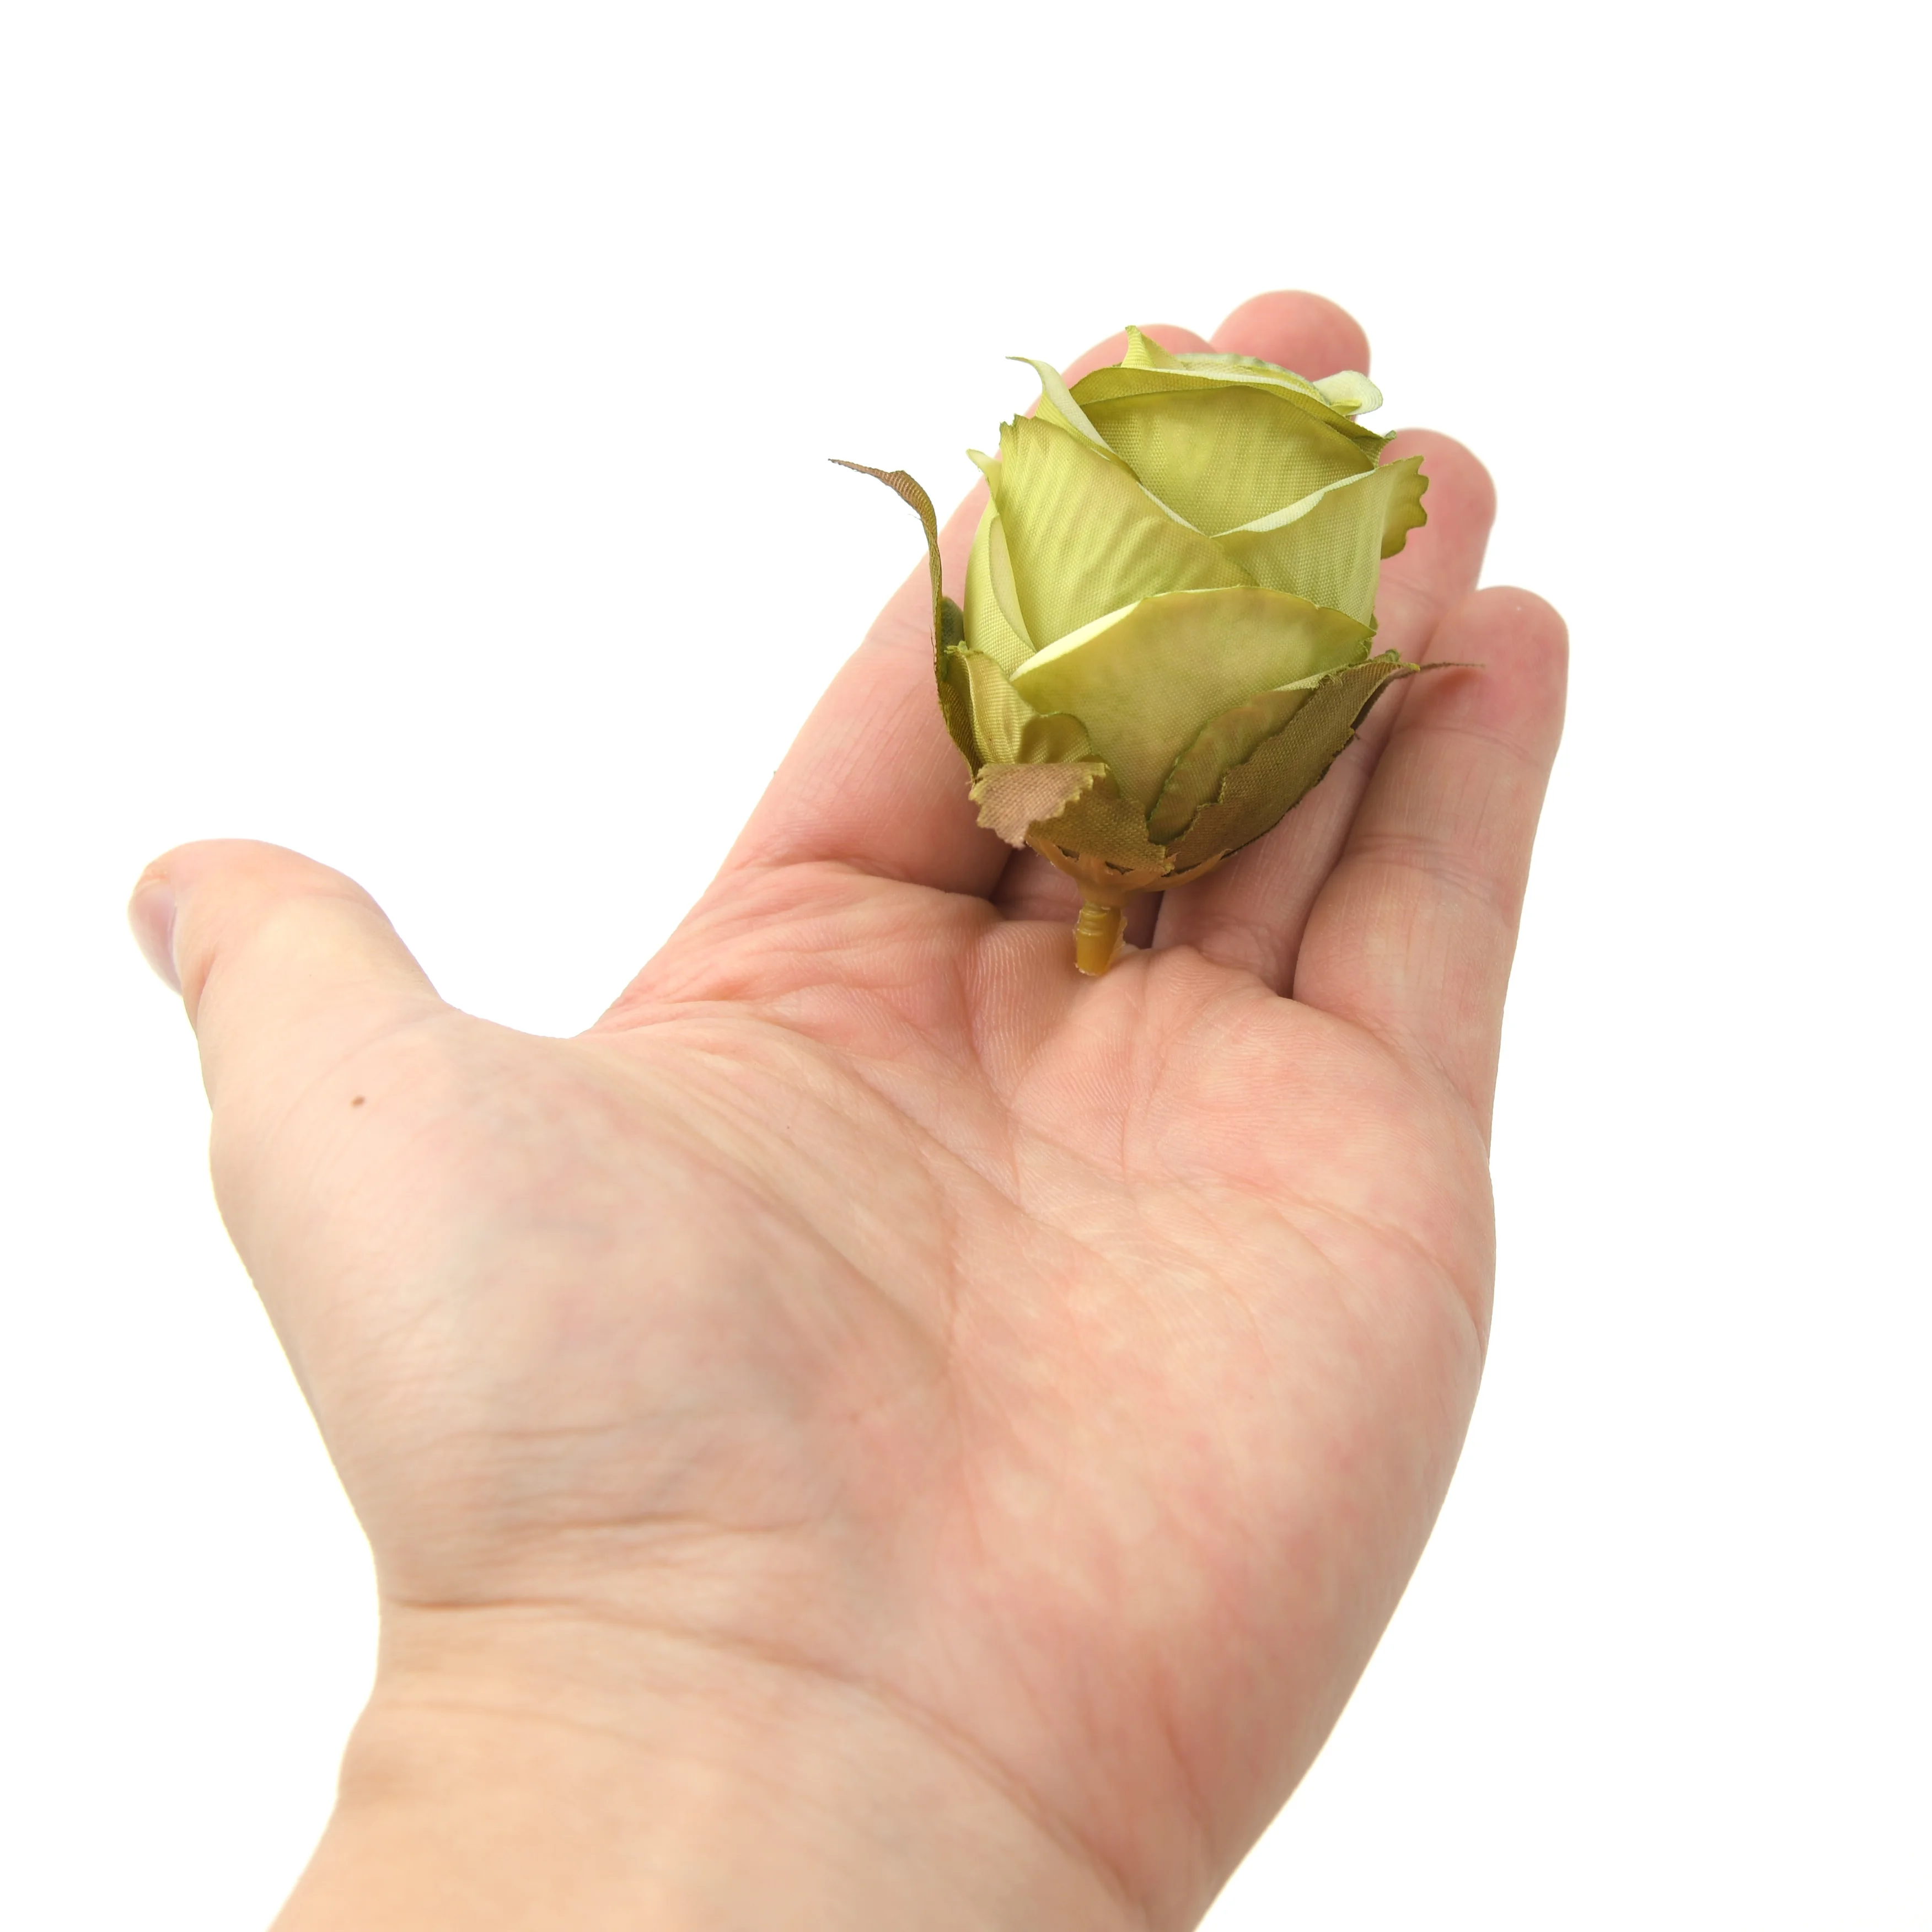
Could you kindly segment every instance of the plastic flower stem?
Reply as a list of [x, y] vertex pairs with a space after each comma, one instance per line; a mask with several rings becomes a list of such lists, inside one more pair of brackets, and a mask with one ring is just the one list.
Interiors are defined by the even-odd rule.
[[1106, 974], [1120, 950], [1124, 922], [1124, 908], [1118, 903], [1109, 904], [1089, 898], [1084, 902], [1075, 926], [1076, 964], [1081, 974], [1096, 977]]

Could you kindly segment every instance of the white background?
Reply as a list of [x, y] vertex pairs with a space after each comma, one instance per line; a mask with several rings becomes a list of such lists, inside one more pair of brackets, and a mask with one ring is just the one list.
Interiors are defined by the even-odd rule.
[[[1932, 1328], [1924, 1249], [1927, 349], [1923, 49], [1905, 5], [1013, 6], [728, 8], [19, 0], [0, 36], [0, 586], [5, 853], [4, 1189], [4, 1771], [0, 1922], [27, 1928], [260, 1927], [326, 1816], [336, 1754], [371, 1668], [371, 1591], [361, 1540], [209, 1200], [190, 1036], [124, 936], [121, 902], [146, 860], [186, 837], [244, 833], [301, 847], [365, 881], [455, 1002], [541, 1031], [587, 1024], [704, 884], [724, 836], [689, 830], [694, 798], [748, 807], [812, 698], [916, 551], [910, 518], [826, 455], [905, 464], [944, 499], [1033, 382], [1010, 352], [1062, 360], [1131, 319], [1196, 327], [1268, 286], [1320, 288], [1364, 320], [1388, 412], [1461, 434], [1491, 462], [1502, 500], [1490, 577], [1543, 590], [1572, 621], [1576, 690], [1527, 917], [1496, 1131], [1503, 1258], [1492, 1366], [1461, 1475], [1418, 1578], [1328, 1753], [1210, 1917], [1211, 1928], [1932, 1928]], [[686, 717], [726, 710], [741, 759], [721, 770]]]

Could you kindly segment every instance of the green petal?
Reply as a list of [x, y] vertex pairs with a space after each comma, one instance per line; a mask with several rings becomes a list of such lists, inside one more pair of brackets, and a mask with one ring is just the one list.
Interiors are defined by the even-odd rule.
[[975, 770], [989, 764], [1019, 762], [1024, 727], [1036, 714], [1036, 708], [1015, 689], [1003, 668], [991, 655], [970, 646], [950, 653], [950, 668], [964, 686], [976, 752]]
[[1244, 571], [1199, 532], [1175, 520], [1124, 468], [1064, 429], [1023, 417], [1002, 426], [1000, 460], [987, 468], [1004, 530], [1024, 632], [1036, 643], [1054, 640], [1132, 602], [1165, 592], [1243, 585], [1250, 581]]
[[950, 673], [949, 646], [956, 640], [949, 609], [957, 616], [957, 610], [944, 596], [936, 516], [929, 496], [910, 475], [902, 470], [887, 471], [843, 459], [830, 459], [836, 464], [881, 481], [915, 510], [920, 520], [926, 542], [932, 602], [933, 664], [940, 706], [950, 734], [970, 764], [974, 763], [971, 725], [957, 681]]
[[1382, 407], [1384, 398], [1378, 387], [1360, 371], [1344, 371], [1316, 380], [1313, 385], [1324, 400], [1336, 410], [1348, 416], [1372, 412]]
[[1014, 691], [1036, 710], [1077, 716], [1124, 792], [1143, 810], [1156, 798], [1175, 761], [1211, 719], [1260, 693], [1346, 664], [1359, 656], [1367, 630], [1348, 616], [1273, 590], [1245, 587], [1152, 596], [1092, 624], [1030, 658], [1012, 678]]
[[1093, 759], [1094, 753], [1089, 736], [1078, 718], [1063, 712], [1037, 714], [1028, 718], [1022, 730], [1018, 760], [1023, 763], [1071, 763]]
[[1352, 420], [1355, 412], [1381, 406], [1381, 394], [1365, 376], [1348, 371], [1313, 382], [1288, 370], [1259, 358], [1214, 352], [1169, 353], [1130, 326], [1129, 350], [1120, 364], [1092, 372], [1072, 386], [1072, 393], [1084, 405], [1094, 398], [1144, 392], [1131, 381], [1134, 372], [1140, 371], [1144, 382], [1148, 372], [1196, 386], [1240, 384], [1268, 388], [1352, 439], [1379, 448], [1388, 439]]
[[1429, 518], [1420, 500], [1428, 488], [1430, 479], [1420, 472], [1419, 457], [1387, 466], [1395, 470], [1406, 470], [1412, 461], [1412, 482], [1393, 486], [1387, 502], [1381, 554], [1384, 560], [1400, 552], [1405, 547], [1408, 532], [1426, 524]]
[[1365, 626], [1372, 622], [1380, 563], [1388, 533], [1394, 529], [1398, 548], [1408, 530], [1424, 520], [1419, 500], [1426, 484], [1416, 456], [1333, 484], [1244, 527], [1221, 534], [1215, 541], [1261, 584], [1346, 613]]
[[1372, 453], [1333, 427], [1306, 413], [1279, 390], [1256, 386], [1206, 382], [1160, 371], [1097, 371], [1080, 386], [1108, 377], [1123, 379], [1115, 394], [1097, 394], [1085, 400], [1089, 417], [1148, 490], [1203, 532], [1213, 535], [1241, 526], [1346, 477], [1369, 472], [1375, 464]]
[[1048, 364], [1029, 357], [1010, 357], [1033, 368], [1041, 382], [1042, 394], [1036, 411], [1036, 419], [1055, 424], [1105, 453], [1110, 454], [1104, 440], [1072, 396], [1058, 371]]
[[1268, 831], [1318, 783], [1353, 736], [1360, 719], [1390, 682], [1417, 670], [1392, 652], [1338, 672], [1323, 680], [1293, 712], [1283, 728], [1263, 740], [1250, 758], [1226, 773], [1216, 800], [1202, 808], [1184, 836], [1168, 848], [1170, 861], [1177, 870], [1192, 867], [1238, 849]]
[[1129, 324], [1126, 331], [1129, 346], [1118, 367], [1237, 374], [1292, 388], [1318, 400], [1326, 400], [1324, 385], [1313, 382], [1281, 365], [1260, 358], [1220, 351], [1167, 351], [1136, 326]]
[[997, 508], [989, 503], [980, 520], [969, 557], [964, 598], [965, 637], [969, 646], [994, 658], [1004, 670], [1010, 672], [1033, 652], [1034, 646], [1021, 622], [1003, 528]]
[[1126, 326], [1127, 348], [1119, 366], [1136, 368], [1178, 368], [1183, 365], [1176, 353], [1168, 351], [1136, 325]]
[[962, 695], [964, 710], [970, 720], [974, 751], [968, 755], [976, 770], [991, 764], [1076, 762], [1094, 757], [1088, 733], [1077, 718], [1056, 712], [1042, 713], [1016, 690], [1004, 668], [987, 653], [968, 648], [950, 652], [949, 673]]

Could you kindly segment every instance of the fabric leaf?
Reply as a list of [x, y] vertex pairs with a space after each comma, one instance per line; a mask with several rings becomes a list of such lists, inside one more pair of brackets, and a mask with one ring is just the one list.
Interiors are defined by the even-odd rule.
[[898, 470], [888, 471], [843, 459], [830, 459], [836, 464], [880, 480], [907, 502], [920, 518], [926, 542], [932, 602], [933, 666], [942, 717], [950, 734], [970, 764], [974, 763], [971, 726], [956, 684], [949, 674], [946, 610], [950, 602], [944, 596], [936, 514], [928, 495], [910, 474]]
[[1148, 838], [1144, 813], [1135, 802], [1120, 794], [1105, 775], [1051, 820], [1034, 826], [1029, 842], [1041, 847], [1052, 846], [1064, 858], [1104, 866], [1121, 890], [1139, 890], [1160, 884], [1171, 871], [1167, 854]]
[[[1324, 672], [1261, 694], [1210, 721], [1176, 761], [1148, 815], [1150, 836], [1165, 844], [1173, 844], [1185, 833], [1201, 809], [1218, 795], [1222, 780], [1231, 770], [1247, 760], [1263, 742], [1282, 730], [1331, 674]], [[1360, 646], [1366, 658], [1367, 646]]]
[[1237, 850], [1268, 832], [1318, 782], [1353, 737], [1356, 725], [1388, 684], [1418, 670], [1391, 652], [1342, 670], [1323, 680], [1294, 711], [1282, 728], [1262, 741], [1246, 760], [1227, 772], [1216, 799], [1201, 808], [1184, 836], [1170, 848], [1170, 859], [1178, 869], [1184, 869]]
[[992, 764], [983, 768], [969, 794], [979, 808], [978, 822], [1015, 848], [1024, 847], [1030, 828], [1037, 821], [1052, 820], [1093, 784], [1106, 768], [1096, 760], [1075, 763]]

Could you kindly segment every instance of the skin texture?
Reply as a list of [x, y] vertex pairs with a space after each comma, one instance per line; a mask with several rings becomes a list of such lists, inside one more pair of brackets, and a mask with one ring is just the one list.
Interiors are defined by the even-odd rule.
[[[1486, 1145], [1503, 998], [1535, 821], [1560, 725], [1564, 646], [1560, 620], [1527, 592], [1473, 590], [1494, 500], [1480, 465], [1447, 438], [1416, 432], [1391, 452], [1426, 452], [1430, 523], [1384, 570], [1380, 646], [1480, 664], [1399, 686], [1318, 790], [1274, 832], [1205, 881], [1137, 908], [1133, 952], [1098, 982], [1071, 970], [1068, 882], [978, 829], [933, 698], [922, 565], [822, 699], [716, 882], [597, 1027], [573, 1041], [526, 1037], [443, 1006], [375, 905], [350, 881], [292, 853], [244, 842], [183, 847], [143, 874], [132, 916], [151, 958], [182, 987], [203, 1056], [218, 1198], [374, 1546], [384, 1625], [377, 1688], [346, 1756], [340, 1808], [283, 1926], [1182, 1927], [1192, 1924], [1310, 1762], [1370, 1654], [1433, 1522], [1471, 1412], [1489, 1319], [1492, 1243]], [[1210, 340], [1318, 376], [1369, 364], [1360, 328], [1318, 297], [1274, 293], [1243, 304]], [[948, 587], [957, 596], [979, 494], [946, 526]]]

